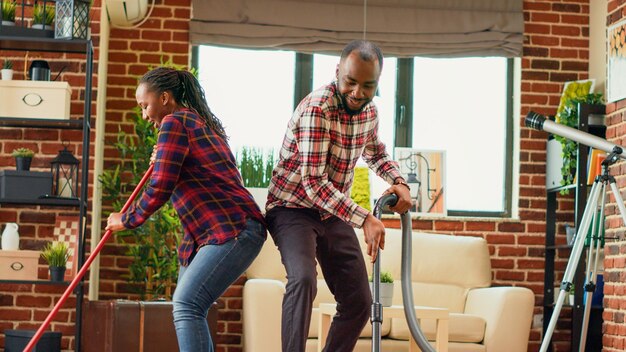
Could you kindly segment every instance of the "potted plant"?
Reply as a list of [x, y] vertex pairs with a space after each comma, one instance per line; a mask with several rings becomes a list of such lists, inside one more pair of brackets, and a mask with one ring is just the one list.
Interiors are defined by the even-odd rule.
[[1, 71], [1, 76], [2, 80], [12, 80], [13, 74], [13, 61], [9, 59], [5, 59]]
[[[381, 271], [380, 276], [380, 287], [379, 285], [380, 302], [383, 307], [387, 307], [392, 306], [393, 293], [394, 287], [394, 281], [393, 277], [389, 271]], [[370, 284], [370, 289], [373, 293], [372, 277], [369, 278]]]
[[[602, 104], [602, 93], [587, 93], [589, 94], [577, 95], [564, 99], [562, 110], [557, 112], [556, 118], [556, 122], [572, 128], [578, 128], [578, 106], [580, 103], [591, 104]], [[563, 161], [561, 172], [562, 176], [561, 185], [564, 186], [572, 184], [575, 176], [578, 148], [577, 142], [555, 134], [555, 139], [561, 144]], [[566, 188], [562, 193], [568, 193]]]
[[31, 163], [34, 153], [31, 149], [23, 147], [12, 150], [12, 155], [16, 161], [16, 171], [29, 171]]
[[55, 8], [49, 3], [43, 5], [39, 3], [34, 5], [33, 14], [33, 23], [32, 28], [50, 30], [52, 30], [55, 16]]
[[65, 242], [51, 242], [53, 243], [48, 243], [42, 252], [41, 257], [47, 262], [49, 266], [50, 280], [57, 282], [62, 282], [64, 279], [66, 269], [66, 265], [69, 258], [69, 248]]
[[263, 211], [266, 202], [269, 183], [270, 182], [275, 163], [274, 159], [273, 150], [265, 153], [259, 148], [243, 147], [237, 154], [237, 164], [243, 180], [243, 184], [253, 196], [259, 206]]
[[5, 26], [14, 26], [15, 24], [15, 14], [17, 5], [16, 1], [2, 1], [1, 12], [2, 10], [2, 25]]

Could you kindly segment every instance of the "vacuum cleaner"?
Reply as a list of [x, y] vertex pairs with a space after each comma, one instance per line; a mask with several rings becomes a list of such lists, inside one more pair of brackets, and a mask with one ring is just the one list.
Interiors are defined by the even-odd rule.
[[[419, 323], [416, 317], [414, 307], [411, 275], [412, 247], [412, 227], [410, 214], [408, 211], [401, 215], [402, 240], [401, 271], [402, 291], [404, 311], [409, 329], [413, 338], [422, 352], [436, 352], [430, 344], [420, 328]], [[383, 310], [380, 300], [380, 265], [381, 251], [379, 250], [378, 255], [373, 267], [372, 286], [372, 295], [373, 301], [371, 311], [372, 335], [372, 352], [381, 352], [381, 329]], [[383, 209], [387, 209], [397, 203], [398, 199], [395, 194], [389, 194], [381, 197], [376, 203], [374, 210], [374, 216], [380, 219], [381, 215]]]

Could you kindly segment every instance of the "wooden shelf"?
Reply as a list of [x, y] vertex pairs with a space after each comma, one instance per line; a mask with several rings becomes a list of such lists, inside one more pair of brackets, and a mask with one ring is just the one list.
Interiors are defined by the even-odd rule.
[[73, 53], [85, 53], [89, 50], [91, 50], [91, 40], [80, 40], [76, 39], [70, 40], [40, 37], [8, 35], [3, 32], [11, 29], [3, 27], [3, 31], [0, 35], [0, 50], [34, 51], [56, 52]]
[[0, 127], [32, 128], [43, 128], [66, 129], [79, 130], [83, 129], [83, 119], [47, 119], [25, 118], [0, 117]]

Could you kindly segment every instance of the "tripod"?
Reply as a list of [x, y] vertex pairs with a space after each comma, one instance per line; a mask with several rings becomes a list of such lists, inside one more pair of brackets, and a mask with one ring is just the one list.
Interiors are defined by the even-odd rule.
[[610, 153], [602, 163], [602, 174], [595, 178], [575, 239], [574, 243], [560, 287], [560, 291], [543, 340], [540, 348], [540, 352], [546, 352], [547, 350], [566, 296], [573, 284], [572, 282], [583, 250], [589, 229], [591, 227], [590, 239], [585, 277], [584, 295], [584, 310], [579, 348], [579, 352], [584, 352], [590, 315], [592, 294], [595, 290], [595, 279], [603, 235], [597, 225], [599, 220], [603, 221], [606, 198], [606, 186], [609, 185], [614, 196], [624, 224], [626, 224], [626, 209], [624, 202], [616, 185], [614, 177], [609, 174], [609, 167], [619, 159], [619, 153], [614, 151]]

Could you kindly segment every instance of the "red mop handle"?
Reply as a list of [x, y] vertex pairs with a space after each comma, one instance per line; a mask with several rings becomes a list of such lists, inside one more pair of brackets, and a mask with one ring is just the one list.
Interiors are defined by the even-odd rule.
[[[23, 351], [24, 352], [30, 352], [34, 347], [52, 320], [66, 300], [85, 274], [90, 266], [104, 246], [109, 237], [111, 236], [112, 232], [111, 230], [107, 230], [104, 234], [92, 253], [87, 259], [67, 288], [57, 303], [37, 331]], [[128, 210], [129, 207], [140, 192], [142, 188], [149, 178], [155, 165], [151, 164], [141, 180], [129, 198], [124, 205], [121, 211], [123, 213]], [[75, 344], [80, 344], [80, 341], [75, 341]]]

